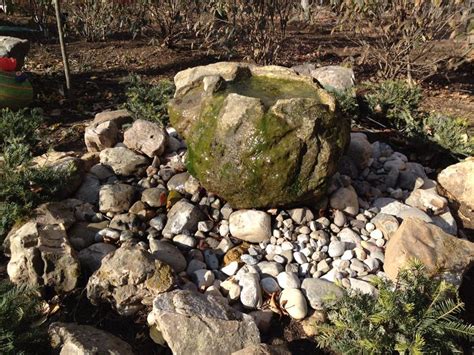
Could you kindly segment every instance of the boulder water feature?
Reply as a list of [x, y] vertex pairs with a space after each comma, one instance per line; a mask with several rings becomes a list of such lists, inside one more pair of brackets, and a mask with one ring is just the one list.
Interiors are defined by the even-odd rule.
[[307, 76], [300, 76], [290, 69], [276, 66], [261, 67], [240, 63], [218, 63], [205, 66], [188, 69], [177, 74], [175, 78], [176, 95], [169, 105], [170, 122], [185, 139], [188, 147], [187, 166], [189, 172], [198, 179], [205, 188], [223, 197], [235, 208], [259, 208], [281, 206], [317, 201], [325, 196], [328, 180], [336, 171], [338, 163], [349, 141], [350, 121], [340, 115], [335, 98]]

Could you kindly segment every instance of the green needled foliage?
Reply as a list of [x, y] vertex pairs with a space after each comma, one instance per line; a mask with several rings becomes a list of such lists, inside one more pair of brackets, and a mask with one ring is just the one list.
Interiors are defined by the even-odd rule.
[[126, 92], [127, 100], [125, 107], [134, 115], [135, 119], [143, 119], [158, 123], [161, 125], [166, 127], [169, 121], [167, 106], [168, 101], [172, 98], [175, 89], [173, 83], [167, 80], [160, 80], [157, 85], [152, 85], [144, 82], [137, 76], [130, 76], [130, 84]]
[[27, 144], [32, 145], [36, 143], [38, 139], [37, 131], [44, 118], [40, 115], [38, 110], [28, 110], [26, 109], [15, 111], [6, 108], [0, 110], [0, 141], [2, 145], [9, 140], [14, 139], [20, 139]]
[[0, 243], [16, 221], [21, 220], [35, 207], [39, 204], [53, 199], [58, 192], [63, 189], [70, 175], [74, 173], [73, 166], [69, 169], [33, 168], [30, 164], [32, 157], [31, 150], [39, 140], [38, 130], [44, 119], [38, 110], [23, 110], [13, 111], [3, 108], [0, 112]]
[[5, 280], [0, 283], [0, 354], [46, 354], [48, 337], [44, 328], [40, 326], [35, 327], [35, 323], [41, 320], [42, 316], [40, 299], [38, 295], [35, 291], [24, 286], [15, 286]]
[[474, 339], [474, 326], [463, 322], [458, 317], [464, 306], [457, 294], [456, 288], [447, 282], [425, 276], [423, 265], [415, 261], [410, 267], [400, 272], [398, 280], [394, 283], [387, 280], [376, 279], [374, 283], [378, 291], [376, 296], [354, 292], [348, 293], [332, 307], [328, 314], [328, 322], [317, 326], [318, 334], [316, 338], [320, 346], [338, 353], [349, 354], [431, 354], [437, 353], [444, 354], [461, 352], [457, 340], [461, 338]]
[[368, 91], [364, 97], [369, 109], [369, 113], [386, 118], [389, 125], [400, 130], [408, 131], [408, 133], [416, 131], [417, 125], [415, 118], [422, 96], [420, 87], [416, 86], [411, 86], [403, 81], [396, 81], [388, 80], [375, 84], [366, 84], [365, 86]]

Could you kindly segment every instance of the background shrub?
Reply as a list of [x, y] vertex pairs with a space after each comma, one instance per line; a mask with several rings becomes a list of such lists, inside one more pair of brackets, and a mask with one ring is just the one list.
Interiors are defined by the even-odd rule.
[[433, 113], [426, 116], [423, 121], [423, 136], [428, 140], [451, 152], [451, 153], [466, 156], [470, 156], [474, 155], [474, 137], [469, 136], [469, 126], [467, 120], [460, 118], [454, 118], [437, 113]]
[[126, 93], [127, 99], [125, 107], [134, 115], [135, 119], [143, 119], [156, 122], [165, 127], [169, 123], [169, 118], [167, 110], [167, 103], [173, 96], [175, 88], [173, 83], [167, 80], [161, 80], [155, 85], [150, 84], [143, 81], [137, 76], [132, 76], [130, 79], [130, 83]]
[[416, 132], [419, 124], [417, 121], [417, 113], [422, 96], [421, 90], [419, 86], [413, 86], [404, 81], [399, 81], [387, 80], [374, 84], [370, 83], [365, 85], [366, 92], [363, 98], [367, 105], [369, 110], [369, 114], [384, 119], [389, 126], [410, 133]]

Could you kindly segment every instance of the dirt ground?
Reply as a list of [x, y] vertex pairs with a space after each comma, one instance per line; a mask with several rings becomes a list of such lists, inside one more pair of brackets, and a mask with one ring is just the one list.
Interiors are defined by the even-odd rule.
[[[48, 120], [43, 129], [44, 136], [40, 150], [54, 149], [62, 151], [85, 150], [83, 135], [85, 127], [95, 114], [104, 110], [120, 108], [125, 101], [127, 78], [130, 74], [138, 74], [148, 81], [155, 82], [163, 78], [172, 79], [177, 72], [192, 66], [203, 65], [227, 59], [216, 53], [210, 53], [197, 48], [191, 49], [191, 41], [184, 41], [174, 48], [170, 49], [151, 42], [149, 38], [132, 40], [112, 40], [105, 42], [91, 43], [78, 39], [66, 39], [72, 74], [72, 91], [65, 96], [63, 69], [59, 45], [53, 42], [33, 42], [26, 64], [25, 70], [30, 73], [32, 82], [38, 95], [34, 105], [42, 108]], [[290, 28], [288, 38], [283, 44], [277, 64], [289, 66], [310, 61], [322, 65], [352, 63], [358, 82], [372, 79], [375, 73], [373, 68], [360, 66], [355, 63], [362, 50], [344, 34], [331, 36], [329, 26], [321, 28], [315, 25], [296, 29]], [[429, 111], [436, 111], [469, 119], [474, 128], [474, 94], [473, 62], [464, 65], [456, 71], [441, 74], [422, 84], [424, 95], [422, 107]], [[65, 301], [65, 312], [60, 315], [61, 319], [92, 323], [103, 329], [109, 330], [130, 342], [139, 353], [166, 353], [166, 349], [158, 349], [149, 339], [144, 325], [133, 320], [121, 318], [110, 310], [91, 307], [83, 293], [71, 294]], [[295, 353], [315, 352], [315, 343], [294, 336], [300, 332], [293, 325], [285, 328], [285, 324], [280, 325], [271, 337], [282, 338], [289, 342], [291, 350]], [[464, 287], [461, 292], [472, 300], [472, 288]], [[230, 60], [242, 60], [242, 56], [237, 55]], [[468, 313], [472, 315], [472, 305], [468, 305]], [[380, 137], [384, 137], [384, 132], [376, 132]], [[428, 157], [434, 162], [438, 157]], [[0, 275], [4, 272], [0, 267]]]
[[[242, 60], [243, 56], [238, 54], [231, 58], [225, 57], [220, 53], [206, 51], [193, 46], [191, 40], [184, 40], [173, 48], [166, 48], [149, 38], [130, 40], [110, 40], [106, 42], [91, 43], [79, 39], [73, 40], [69, 38], [67, 46], [72, 74], [72, 90], [66, 99], [64, 95], [64, 85], [63, 68], [59, 45], [53, 42], [47, 43], [33, 42], [25, 68], [31, 75], [33, 84], [39, 96], [35, 105], [43, 108], [49, 120], [44, 142], [45, 147], [50, 145], [59, 150], [75, 150], [83, 148], [82, 135], [86, 123], [98, 112], [108, 109], [119, 108], [125, 100], [124, 93], [126, 89], [127, 77], [131, 74], [138, 74], [148, 81], [154, 82], [163, 78], [172, 79], [177, 72], [192, 66], [203, 65], [222, 60]], [[330, 19], [317, 25], [291, 26], [288, 32], [288, 39], [282, 44], [276, 64], [290, 66], [306, 62], [313, 62], [321, 65], [342, 64], [352, 65], [358, 82], [374, 79], [374, 68], [357, 65], [357, 59], [362, 49], [344, 33], [330, 35]], [[426, 111], [436, 111], [451, 115], [468, 119], [474, 128], [474, 94], [473, 62], [462, 65], [457, 71], [442, 73], [421, 84], [424, 92], [422, 106]], [[235, 52], [243, 53], [246, 49], [239, 49]]]

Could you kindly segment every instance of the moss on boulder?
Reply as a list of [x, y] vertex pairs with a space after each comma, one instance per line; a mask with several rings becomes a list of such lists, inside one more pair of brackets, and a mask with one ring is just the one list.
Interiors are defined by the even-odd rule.
[[188, 147], [188, 170], [209, 190], [223, 197], [235, 208], [257, 208], [283, 206], [320, 199], [325, 195], [328, 178], [335, 173], [338, 162], [349, 140], [350, 122], [340, 115], [334, 98], [309, 78], [298, 75], [290, 69], [276, 66], [259, 67], [241, 63], [218, 63], [189, 69], [179, 73], [175, 76], [176, 95], [169, 105], [170, 122], [186, 140]]

